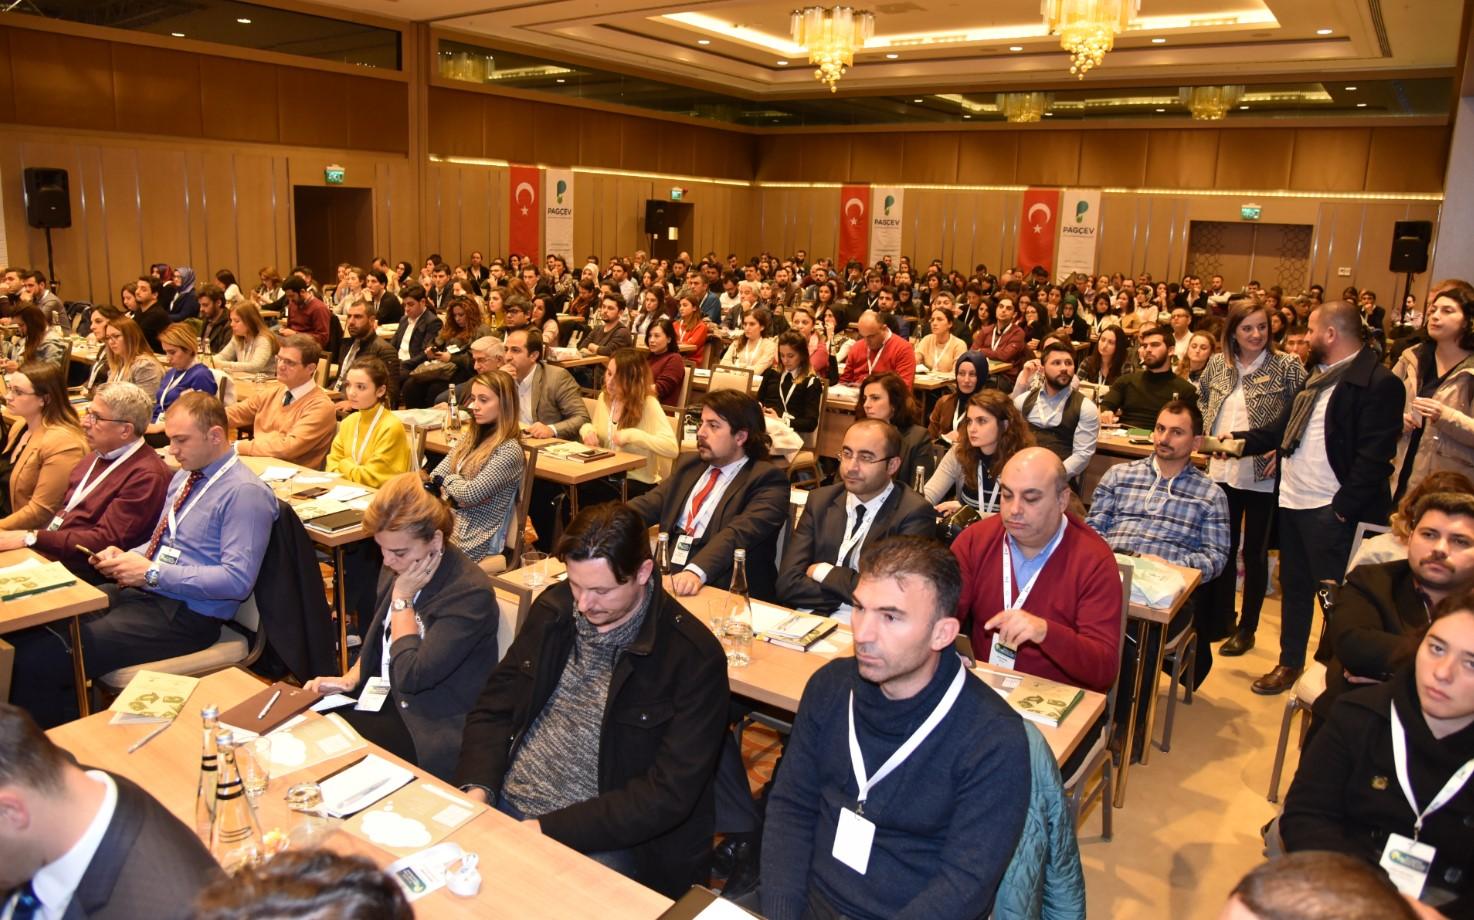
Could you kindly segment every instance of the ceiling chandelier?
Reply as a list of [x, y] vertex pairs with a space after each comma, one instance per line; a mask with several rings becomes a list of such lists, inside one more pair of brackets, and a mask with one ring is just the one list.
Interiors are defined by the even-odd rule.
[[1112, 49], [1115, 35], [1126, 30], [1130, 23], [1132, 14], [1140, 11], [1140, 0], [1041, 0], [1041, 10], [1048, 32], [1059, 36], [1061, 47], [1071, 54], [1071, 73], [1082, 79], [1087, 71], [1101, 64], [1106, 53]]
[[1189, 109], [1194, 120], [1223, 120], [1229, 111], [1240, 102], [1246, 89], [1243, 85], [1181, 87], [1179, 93], [1179, 102]]
[[1053, 94], [1040, 92], [1017, 92], [997, 94], [997, 106], [1009, 123], [1035, 123], [1040, 121], [1045, 112], [1049, 110], [1054, 100]]
[[836, 83], [853, 63], [854, 54], [874, 33], [874, 14], [868, 11], [857, 11], [848, 6], [836, 6], [827, 9], [818, 5], [794, 11], [791, 15], [792, 40], [806, 50], [810, 64], [814, 65], [816, 78], [829, 86], [831, 92], [837, 91]]

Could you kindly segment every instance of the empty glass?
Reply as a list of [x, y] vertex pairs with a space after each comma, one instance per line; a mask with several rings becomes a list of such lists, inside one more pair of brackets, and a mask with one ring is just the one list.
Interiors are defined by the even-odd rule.
[[271, 751], [272, 739], [268, 736], [260, 736], [238, 747], [236, 753], [238, 766], [247, 798], [254, 804], [265, 791], [269, 783], [271, 764]]
[[527, 569], [527, 584], [531, 587], [541, 587], [547, 584], [547, 554], [536, 551], [528, 551], [523, 554], [523, 567]]

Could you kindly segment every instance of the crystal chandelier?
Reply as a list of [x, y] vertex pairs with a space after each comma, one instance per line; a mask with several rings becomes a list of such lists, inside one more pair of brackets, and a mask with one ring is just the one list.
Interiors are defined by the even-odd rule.
[[1238, 104], [1246, 88], [1242, 85], [1182, 87], [1179, 92], [1179, 102], [1190, 110], [1193, 120], [1222, 120], [1232, 108]]
[[1072, 54], [1071, 73], [1082, 79], [1087, 71], [1101, 64], [1106, 53], [1112, 49], [1115, 35], [1126, 30], [1130, 23], [1132, 14], [1140, 11], [1140, 0], [1041, 0], [1041, 10], [1048, 32], [1059, 35], [1062, 48]]
[[1035, 123], [1040, 121], [1044, 113], [1048, 111], [1053, 103], [1053, 94], [1040, 92], [1018, 92], [997, 95], [997, 106], [1009, 123]]
[[837, 91], [836, 83], [853, 63], [854, 54], [874, 33], [874, 15], [868, 11], [856, 11], [850, 6], [838, 6], [828, 9], [816, 5], [799, 10], [794, 10], [791, 15], [791, 28], [793, 40], [807, 51], [809, 63], [816, 67], [815, 77], [829, 86], [831, 92]]

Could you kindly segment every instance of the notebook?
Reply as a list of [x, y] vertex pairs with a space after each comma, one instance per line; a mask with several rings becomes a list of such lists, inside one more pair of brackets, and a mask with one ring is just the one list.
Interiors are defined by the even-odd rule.
[[[302, 688], [278, 681], [220, 715], [220, 722], [258, 734], [266, 734], [307, 709], [319, 699], [318, 695]], [[265, 718], [260, 717], [262, 710], [277, 691], [281, 694], [266, 712]]]

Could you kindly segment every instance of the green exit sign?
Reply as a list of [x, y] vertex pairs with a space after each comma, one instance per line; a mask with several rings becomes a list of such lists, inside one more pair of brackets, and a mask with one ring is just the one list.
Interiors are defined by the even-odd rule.
[[325, 181], [330, 184], [343, 184], [345, 177], [345, 170], [342, 166], [334, 165], [330, 165], [325, 168]]
[[1257, 205], [1242, 205], [1240, 210], [1241, 220], [1252, 221], [1259, 220], [1261, 216], [1261, 206]]

